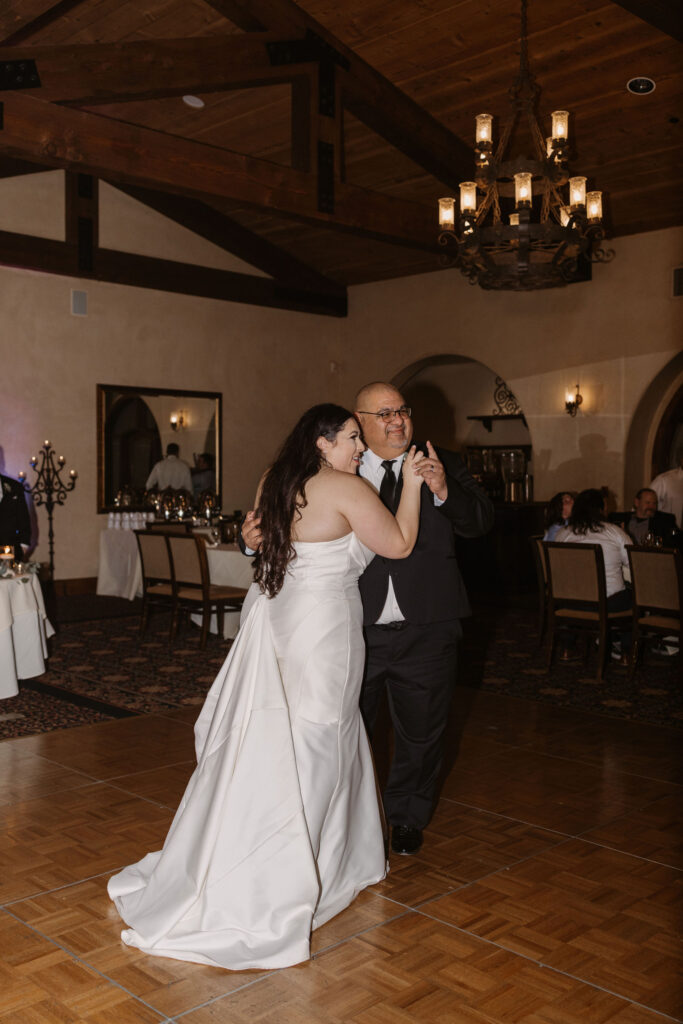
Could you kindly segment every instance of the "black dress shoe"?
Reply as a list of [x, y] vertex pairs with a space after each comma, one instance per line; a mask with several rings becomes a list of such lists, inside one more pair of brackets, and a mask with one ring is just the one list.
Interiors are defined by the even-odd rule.
[[392, 851], [398, 854], [407, 855], [412, 855], [417, 853], [422, 845], [423, 839], [422, 830], [414, 827], [397, 825], [393, 827], [391, 845]]

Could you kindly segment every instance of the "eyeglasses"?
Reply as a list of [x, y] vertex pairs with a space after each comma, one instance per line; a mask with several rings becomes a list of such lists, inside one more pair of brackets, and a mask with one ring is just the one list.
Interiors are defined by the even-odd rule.
[[372, 412], [360, 410], [356, 410], [361, 414], [374, 416], [380, 419], [384, 422], [388, 422], [394, 418], [397, 414], [403, 419], [411, 418], [412, 408], [404, 405], [396, 409], [384, 409], [377, 412]]

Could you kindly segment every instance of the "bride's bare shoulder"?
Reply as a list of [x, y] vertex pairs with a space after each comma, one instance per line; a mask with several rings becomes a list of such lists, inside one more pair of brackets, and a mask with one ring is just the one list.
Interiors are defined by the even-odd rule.
[[353, 508], [365, 507], [366, 503], [376, 498], [376, 493], [370, 484], [360, 476], [323, 467], [306, 485], [305, 492], [307, 500], [317, 505], [320, 501], [327, 506], [335, 506], [346, 515]]

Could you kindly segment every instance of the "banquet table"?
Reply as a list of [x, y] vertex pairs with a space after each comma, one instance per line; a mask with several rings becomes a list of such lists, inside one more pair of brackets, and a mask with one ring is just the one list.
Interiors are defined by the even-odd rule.
[[142, 575], [135, 533], [131, 530], [113, 529], [104, 529], [100, 535], [99, 567], [96, 593], [101, 596], [110, 596], [121, 597], [131, 600], [142, 594]]
[[[100, 536], [100, 556], [97, 587], [97, 595], [124, 597], [130, 600], [142, 595], [142, 575], [135, 533], [129, 530], [104, 529]], [[253, 568], [251, 560], [243, 555], [236, 544], [222, 544], [206, 549], [211, 584], [248, 588], [253, 579]], [[239, 612], [226, 612], [224, 618], [224, 638], [233, 639], [239, 627]], [[212, 616], [210, 630], [217, 633], [216, 616]], [[201, 623], [201, 616], [192, 616], [194, 622]]]
[[45, 660], [48, 656], [47, 639], [54, 634], [54, 629], [47, 618], [39, 581], [36, 574], [30, 573], [24, 575], [0, 578], [0, 698], [9, 698], [18, 695], [18, 680], [37, 676], [45, 672]]

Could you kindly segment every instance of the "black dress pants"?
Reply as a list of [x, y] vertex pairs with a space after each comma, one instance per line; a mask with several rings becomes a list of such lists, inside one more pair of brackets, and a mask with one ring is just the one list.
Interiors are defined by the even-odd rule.
[[394, 736], [394, 754], [384, 795], [385, 811], [389, 824], [424, 828], [431, 817], [442, 757], [442, 742], [456, 677], [458, 643], [462, 634], [459, 619], [422, 625], [401, 622], [398, 627], [373, 625], [365, 628], [367, 656], [360, 706], [368, 733], [372, 735], [381, 699], [386, 688]]

